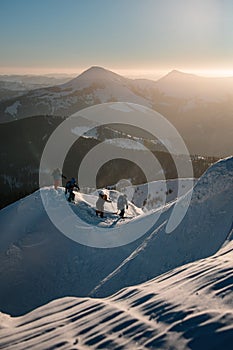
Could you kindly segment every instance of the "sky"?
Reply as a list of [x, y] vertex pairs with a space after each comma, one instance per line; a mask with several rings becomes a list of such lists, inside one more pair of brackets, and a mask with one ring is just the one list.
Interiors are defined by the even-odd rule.
[[78, 73], [92, 66], [100, 66], [128, 76], [138, 76], [143, 75], [147, 77], [177, 69], [188, 72], [197, 72], [212, 76], [223, 75], [233, 75], [233, 0], [39, 0], [0, 0], [0, 74], [22, 74], [31, 73], [35, 74], [54, 73]]

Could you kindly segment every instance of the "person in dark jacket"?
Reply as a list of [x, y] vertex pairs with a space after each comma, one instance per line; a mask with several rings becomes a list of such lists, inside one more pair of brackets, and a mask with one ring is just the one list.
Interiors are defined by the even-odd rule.
[[68, 201], [70, 202], [74, 202], [75, 196], [74, 191], [73, 193], [74, 189], [80, 190], [80, 189], [77, 183], [76, 182], [75, 178], [72, 177], [71, 180], [70, 180], [66, 183], [65, 190], [65, 194], [69, 193]]

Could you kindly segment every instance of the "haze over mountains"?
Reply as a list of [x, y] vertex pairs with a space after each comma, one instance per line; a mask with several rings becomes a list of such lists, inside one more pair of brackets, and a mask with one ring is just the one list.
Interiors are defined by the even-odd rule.
[[0, 121], [5, 122], [38, 115], [53, 115], [66, 117], [79, 110], [91, 105], [113, 101], [131, 102], [147, 106], [157, 111], [173, 123], [183, 138], [192, 154], [198, 154], [220, 156], [230, 155], [232, 151], [233, 109], [233, 78], [206, 78], [180, 72], [175, 70], [157, 81], [142, 79], [128, 79], [103, 68], [99, 67], [92, 67], [77, 77], [63, 84], [31, 91], [21, 96], [0, 102]]
[[48, 75], [38, 76], [40, 75], [0, 75], [0, 101], [2, 101], [22, 95], [30, 91], [31, 90], [51, 86], [64, 83], [71, 79], [73, 77], [69, 75], [59, 75], [54, 76]]
[[[148, 198], [148, 184], [142, 182], [143, 173], [128, 164], [105, 164], [99, 174], [104, 187], [113, 176], [134, 180], [136, 185], [125, 190], [133, 193], [125, 220], [119, 220], [116, 211], [116, 202], [120, 192], [109, 190], [112, 202], [106, 204], [106, 216], [103, 220], [95, 216], [95, 204], [99, 193], [87, 191], [76, 192], [75, 203], [68, 203], [64, 195], [64, 188], [47, 186], [33, 193], [38, 187], [38, 167], [45, 144], [56, 127], [69, 115], [85, 107], [109, 101], [124, 101], [142, 104], [159, 111], [177, 127], [192, 153], [222, 155], [232, 153], [232, 78], [209, 79], [174, 71], [156, 82], [148, 80], [131, 80], [99, 67], [92, 67], [78, 77], [59, 85], [37, 89], [0, 103], [1, 166], [0, 170], [1, 200], [15, 202], [0, 211], [0, 341], [2, 349], [95, 349], [172, 349], [195, 350], [232, 349], [233, 333], [232, 292], [233, 178], [233, 157], [229, 157], [214, 164], [197, 180], [189, 203], [188, 183], [194, 179], [182, 179], [183, 196], [178, 198], [176, 180], [155, 182]], [[110, 141], [108, 147], [130, 147], [121, 137], [124, 133], [107, 127], [93, 129], [73, 144], [66, 157], [62, 171], [69, 177], [73, 175], [82, 159], [93, 147], [106, 140]], [[67, 226], [75, 218], [74, 235], [85, 240], [94, 234], [97, 242], [104, 230], [117, 243], [120, 235], [133, 237], [139, 227], [141, 235], [135, 241], [105, 249], [83, 244], [66, 236], [50, 220], [42, 201], [41, 194], [51, 211]], [[140, 139], [141, 143], [155, 147], [152, 152], [162, 165], [167, 179], [177, 177], [175, 165], [168, 152], [155, 148], [161, 146], [146, 139]], [[170, 234], [165, 230], [175, 208], [188, 210], [185, 217]], [[196, 156], [191, 158], [194, 164], [203, 165], [202, 173], [215, 159]], [[116, 146], [110, 144], [115, 132], [121, 142]], [[64, 204], [73, 209], [64, 216]], [[178, 155], [179, 160], [188, 161], [183, 155]], [[88, 121], [83, 117], [82, 129]], [[52, 180], [49, 167], [47, 177]], [[76, 129], [72, 127], [69, 131], [76, 133]], [[12, 317], [31, 312], [21, 317]], [[132, 152], [143, 152], [138, 148]], [[152, 223], [148, 230], [148, 222]]]

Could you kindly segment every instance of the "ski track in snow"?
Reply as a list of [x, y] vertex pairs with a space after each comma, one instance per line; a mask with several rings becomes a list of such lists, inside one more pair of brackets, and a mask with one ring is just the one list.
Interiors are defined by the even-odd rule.
[[136, 256], [140, 254], [141, 251], [146, 249], [147, 243], [151, 240], [153, 236], [159, 232], [161, 228], [162, 228], [167, 224], [167, 220], [166, 220], [155, 230], [152, 229], [152, 233], [147, 237], [143, 243], [132, 252], [117, 268], [106, 277], [103, 279], [99, 285], [95, 287], [93, 291], [91, 291], [90, 295], [95, 294], [101, 286], [108, 281], [119, 272], [122, 268], [124, 266], [131, 260], [135, 258]]
[[107, 298], [102, 299], [80, 298], [73, 298], [69, 297], [56, 300], [21, 317], [12, 318], [0, 313], [0, 337], [1, 349], [19, 350], [68, 349], [173, 349], [211, 350], [221, 348], [225, 350], [232, 349], [233, 333], [232, 289], [233, 271], [232, 265], [233, 251], [233, 241], [214, 256], [177, 268], [146, 283], [136, 286], [126, 288]]
[[[197, 350], [232, 349], [233, 335], [233, 269], [232, 265], [233, 253], [232, 233], [233, 191], [232, 179], [233, 173], [233, 158], [228, 158], [213, 165], [201, 178], [195, 186], [189, 210], [181, 225], [171, 234], [165, 234], [164, 229], [175, 202], [163, 207], [161, 218], [140, 242], [133, 245], [130, 249], [123, 247], [127, 254], [122, 260], [117, 257], [118, 263], [96, 283], [90, 294], [100, 296], [111, 295], [102, 299], [86, 297], [82, 298], [67, 297], [55, 300], [20, 317], [13, 317], [0, 312], [0, 348], [9, 350], [80, 349], [152, 349]], [[33, 265], [37, 266], [32, 258], [36, 251], [33, 247], [42, 251], [47, 248], [50, 255], [54, 244], [67, 244], [65, 240], [53, 231], [44, 231], [43, 223], [47, 224], [39, 195], [36, 193], [2, 210], [0, 218], [4, 230], [1, 236], [1, 275], [4, 281], [10, 281], [4, 276], [16, 276], [15, 286], [20, 288], [22, 273], [28, 252]], [[88, 195], [76, 193], [76, 205], [70, 204], [86, 220], [90, 215], [92, 224], [103, 225], [109, 230], [115, 219], [112, 213], [106, 222], [95, 217], [94, 206], [96, 194]], [[88, 269], [81, 270], [87, 263], [80, 247], [76, 246], [76, 253], [81, 267], [66, 277], [73, 284], [77, 278], [77, 273], [86, 278], [79, 281], [86, 282]], [[130, 229], [130, 221], [135, 220], [142, 221], [148, 216], [130, 203], [129, 210], [134, 217], [116, 223]], [[97, 264], [100, 257], [102, 270], [109, 261], [108, 249], [102, 251], [100, 256], [98, 249], [90, 251], [98, 258], [91, 262]], [[64, 196], [63, 190], [55, 191], [50, 188], [46, 188], [48, 198], [59, 206], [59, 196]], [[50, 270], [48, 276], [59, 279], [59, 271]], [[28, 292], [32, 286], [27, 280], [23, 292]], [[74, 247], [70, 243], [68, 251], [58, 250], [59, 254], [65, 252], [69, 254]], [[177, 201], [181, 207], [186, 204], [184, 196]], [[50, 268], [40, 260], [39, 268]], [[39, 279], [39, 283], [45, 282], [38, 294], [45, 288], [46, 281]], [[18, 226], [10, 219], [19, 217]], [[34, 225], [42, 222], [41, 232]], [[108, 212], [115, 208], [108, 202]], [[75, 262], [70, 265], [64, 260], [69, 271]], [[17, 291], [8, 288], [9, 295]], [[52, 260], [54, 269], [58, 260]], [[8, 295], [1, 293], [7, 301]], [[88, 263], [92, 257], [88, 255]], [[107, 292], [115, 290], [115, 294]], [[10, 267], [6, 273], [6, 266]], [[11, 274], [15, 270], [17, 275]], [[148, 215], [154, 215], [153, 211]]]

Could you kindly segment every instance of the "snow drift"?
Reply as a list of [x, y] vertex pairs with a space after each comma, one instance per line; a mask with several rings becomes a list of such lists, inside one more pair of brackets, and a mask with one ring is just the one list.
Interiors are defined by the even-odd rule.
[[233, 253], [233, 241], [213, 256], [175, 269], [146, 283], [124, 289], [112, 296], [104, 299], [76, 298], [65, 298], [54, 301], [21, 317], [13, 318], [0, 312], [0, 341], [2, 349], [21, 350], [27, 349], [36, 350], [57, 348], [62, 349], [154, 349], [210, 350], [217, 349], [231, 350], [233, 338], [233, 313], [231, 308], [233, 301], [232, 285], [233, 273], [232, 263]]
[[[0, 238], [0, 276], [1, 280], [0, 299], [0, 309], [4, 312], [14, 315], [20, 315], [50, 301], [63, 296], [107, 296], [124, 287], [144, 282], [176, 267], [214, 254], [221, 247], [232, 228], [233, 198], [233, 158], [228, 158], [213, 165], [196, 184], [188, 211], [182, 223], [170, 234], [166, 234], [165, 227], [175, 203], [162, 207], [160, 217], [156, 224], [139, 239], [125, 246], [109, 249], [103, 249], [93, 248], [81, 245], [69, 239], [59, 232], [49, 220], [42, 204], [39, 191], [7, 207], [0, 212], [0, 224], [2, 228]], [[156, 214], [158, 210], [136, 216], [133, 220], [137, 220], [143, 227], [143, 221]], [[59, 200], [59, 193], [51, 188], [43, 189], [54, 203]], [[186, 196], [177, 200], [180, 206], [186, 205]], [[120, 224], [125, 226], [125, 230], [130, 230], [131, 220]], [[107, 225], [103, 222], [97, 222], [93, 216], [93, 225]], [[106, 230], [112, 230], [109, 224]]]

